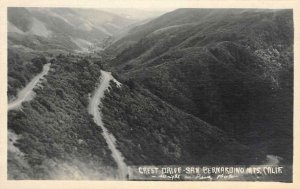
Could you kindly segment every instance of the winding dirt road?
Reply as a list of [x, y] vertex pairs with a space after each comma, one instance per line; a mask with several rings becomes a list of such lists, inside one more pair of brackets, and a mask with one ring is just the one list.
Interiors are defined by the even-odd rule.
[[32, 99], [33, 91], [34, 88], [38, 83], [43, 76], [47, 74], [50, 68], [51, 63], [48, 63], [43, 66], [43, 71], [34, 77], [22, 90], [18, 92], [17, 99], [8, 104], [8, 111], [11, 110], [20, 108], [22, 104], [22, 102], [29, 101]]
[[110, 72], [101, 71], [101, 81], [94, 94], [91, 98], [90, 101], [88, 109], [89, 113], [93, 115], [95, 123], [102, 128], [103, 132], [103, 135], [108, 145], [108, 146], [112, 153], [112, 156], [117, 164], [118, 168], [118, 180], [126, 180], [126, 178], [128, 173], [128, 169], [123, 157], [121, 153], [116, 147], [116, 140], [113, 135], [109, 133], [107, 129], [105, 128], [102, 120], [102, 116], [98, 107], [101, 102], [101, 100], [104, 96], [104, 92], [108, 89], [110, 80], [114, 80], [119, 86], [121, 84], [113, 78]]
[[[43, 65], [43, 71], [34, 77], [23, 89], [18, 92], [17, 99], [9, 103], [8, 104], [8, 111], [11, 110], [18, 109], [22, 106], [22, 102], [29, 101], [33, 98], [33, 90], [36, 85], [40, 82], [41, 78], [47, 74], [50, 68], [50, 63]], [[28, 167], [27, 161], [24, 158], [24, 154], [14, 145], [20, 137], [19, 135], [18, 135], [14, 132], [8, 129], [8, 160], [14, 161], [18, 162], [18, 165], [24, 167]], [[8, 173], [8, 178], [13, 178], [13, 175], [21, 174], [19, 173], [15, 173], [13, 170], [12, 173]], [[22, 177], [21, 175], [18, 176]]]

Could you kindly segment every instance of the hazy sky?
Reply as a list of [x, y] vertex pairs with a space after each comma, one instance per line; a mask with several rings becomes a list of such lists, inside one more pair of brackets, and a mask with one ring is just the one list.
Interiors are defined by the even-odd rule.
[[146, 8], [105, 8], [100, 10], [102, 10], [126, 17], [127, 18], [141, 20], [154, 17], [159, 16], [167, 12], [169, 12], [175, 10], [174, 8], [153, 8], [150, 7]]

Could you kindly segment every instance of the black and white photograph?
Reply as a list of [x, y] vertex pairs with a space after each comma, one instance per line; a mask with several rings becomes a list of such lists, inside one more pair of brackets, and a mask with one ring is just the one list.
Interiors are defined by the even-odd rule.
[[294, 87], [294, 22], [293, 9], [287, 8], [200, 8], [172, 7], [132, 8], [129, 4], [127, 8], [67, 7], [7, 7], [7, 174], [7, 180], [71, 180], [124, 181], [191, 181], [274, 182], [293, 183], [293, 150], [294, 135], [293, 131]]

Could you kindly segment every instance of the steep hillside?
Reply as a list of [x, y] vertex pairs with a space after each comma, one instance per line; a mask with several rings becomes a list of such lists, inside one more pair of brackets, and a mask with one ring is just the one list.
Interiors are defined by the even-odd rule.
[[282, 157], [286, 163], [291, 163], [292, 159], [293, 71], [293, 22], [291, 10], [280, 10], [198, 9], [180, 9], [168, 13], [150, 22], [131, 30], [130, 34], [113, 44], [106, 52], [110, 57], [106, 66], [117, 73], [120, 81], [132, 80], [146, 88], [152, 93], [168, 103], [200, 119], [225, 131], [231, 136], [244, 144], [252, 146], [258, 149], [262, 149], [267, 153], [274, 154]]

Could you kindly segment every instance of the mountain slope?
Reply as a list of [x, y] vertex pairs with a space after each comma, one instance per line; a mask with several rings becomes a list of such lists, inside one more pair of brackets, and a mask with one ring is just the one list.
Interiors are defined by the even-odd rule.
[[117, 73], [118, 79], [122, 81], [131, 80], [141, 85], [166, 102], [211, 124], [220, 128], [244, 144], [262, 149], [267, 153], [278, 155], [282, 157], [286, 163], [291, 163], [292, 159], [293, 71], [293, 22], [291, 10], [275, 10], [205, 9], [180, 9], [168, 13], [148, 23], [131, 30], [129, 35], [119, 40], [106, 50], [107, 54], [111, 55], [107, 68]]

